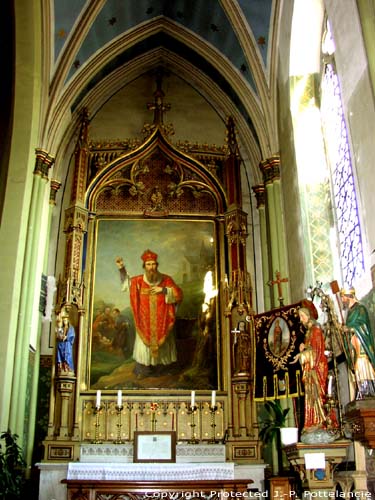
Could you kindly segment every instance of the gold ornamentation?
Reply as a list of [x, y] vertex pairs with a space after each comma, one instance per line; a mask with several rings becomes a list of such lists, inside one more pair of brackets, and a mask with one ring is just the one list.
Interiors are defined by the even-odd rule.
[[249, 313], [251, 309], [251, 298], [252, 288], [250, 274], [241, 270], [233, 270], [230, 281], [226, 276], [224, 283], [224, 298], [226, 306], [224, 314], [228, 317], [236, 304], [239, 315], [240, 314]]
[[276, 155], [272, 157], [261, 162], [259, 166], [263, 174], [264, 182], [265, 184], [269, 184], [275, 181], [280, 179], [280, 157]]
[[47, 152], [42, 149], [36, 149], [35, 152], [36, 156], [34, 172], [33, 171], [34, 175], [40, 175], [43, 179], [48, 179], [48, 174], [49, 170], [55, 161], [53, 157], [48, 154]]
[[[287, 349], [277, 356], [273, 354], [269, 347], [268, 342], [266, 338], [263, 339], [263, 348], [265, 352], [266, 359], [271, 363], [273, 367], [275, 372], [279, 370], [286, 370], [290, 355], [292, 354], [295, 349], [295, 346], [297, 338], [296, 334], [292, 329], [290, 336], [290, 341]], [[286, 311], [279, 314], [269, 316], [271, 317], [262, 316], [257, 319], [255, 323], [255, 326], [257, 334], [257, 343], [259, 343], [259, 333], [262, 329], [262, 323], [266, 322], [268, 331], [276, 317], [280, 317], [284, 319], [288, 325], [293, 326], [288, 320], [288, 314]], [[297, 314], [297, 309], [295, 309], [295, 313]]]
[[51, 180], [50, 185], [50, 190], [49, 203], [52, 205], [56, 205], [56, 196], [61, 186], [61, 182], [60, 182], [56, 180]]
[[226, 235], [228, 239], [229, 244], [239, 243], [245, 246], [247, 237], [248, 237], [246, 215], [243, 213], [236, 211], [237, 212], [228, 215], [226, 221]]
[[263, 185], [258, 185], [253, 187], [252, 189], [255, 195], [257, 203], [257, 209], [264, 207], [266, 202], [265, 189], [264, 185], [262, 184]]

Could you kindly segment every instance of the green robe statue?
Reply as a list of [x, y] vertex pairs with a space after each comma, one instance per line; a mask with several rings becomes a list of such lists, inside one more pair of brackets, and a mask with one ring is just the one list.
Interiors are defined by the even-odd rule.
[[348, 330], [344, 336], [344, 344], [349, 366], [355, 376], [357, 388], [356, 400], [375, 396], [375, 343], [371, 328], [369, 316], [366, 307], [356, 301], [348, 311], [346, 322]]

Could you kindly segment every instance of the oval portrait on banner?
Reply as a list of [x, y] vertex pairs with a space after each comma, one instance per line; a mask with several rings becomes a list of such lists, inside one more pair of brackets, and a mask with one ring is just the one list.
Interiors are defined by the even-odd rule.
[[273, 321], [269, 330], [268, 338], [268, 342], [269, 348], [271, 352], [274, 356], [280, 356], [284, 354], [288, 347], [290, 342], [290, 333], [289, 328], [286, 321], [280, 317], [276, 317]]

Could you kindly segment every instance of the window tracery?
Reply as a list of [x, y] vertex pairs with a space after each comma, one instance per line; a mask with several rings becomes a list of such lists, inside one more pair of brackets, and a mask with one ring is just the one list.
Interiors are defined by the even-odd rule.
[[357, 197], [347, 127], [343, 108], [341, 91], [339, 79], [335, 69], [333, 54], [335, 49], [334, 42], [328, 21], [327, 20], [322, 46], [324, 61], [322, 80], [322, 90], [321, 113], [324, 139], [325, 143], [327, 158], [330, 169], [332, 192], [341, 269], [343, 285], [351, 286], [361, 278], [365, 270], [363, 247]]

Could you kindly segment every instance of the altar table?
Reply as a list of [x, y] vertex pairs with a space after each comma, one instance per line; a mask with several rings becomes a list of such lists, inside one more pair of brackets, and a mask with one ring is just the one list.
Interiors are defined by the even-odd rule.
[[114, 481], [187, 481], [210, 480], [234, 480], [234, 463], [229, 462], [219, 463], [170, 463], [166, 464], [150, 463], [145, 464], [137, 463], [128, 463], [124, 464], [114, 463], [88, 463], [72, 462], [68, 464], [67, 480], [91, 480]]
[[131, 481], [71, 480], [67, 479], [62, 481], [67, 484], [68, 500], [95, 500], [99, 499], [112, 500], [146, 500], [150, 499], [171, 500], [190, 500], [194, 498], [198, 498], [214, 500], [222, 500], [226, 498], [250, 498], [249, 488], [251, 480], [197, 480], [183, 481], [179, 480], [171, 481]]

